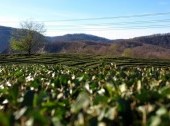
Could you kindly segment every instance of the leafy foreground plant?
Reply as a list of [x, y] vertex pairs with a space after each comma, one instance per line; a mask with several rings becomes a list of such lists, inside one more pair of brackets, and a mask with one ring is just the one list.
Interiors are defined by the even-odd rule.
[[16, 126], [20, 125], [25, 126], [39, 125], [44, 126], [104, 126], [121, 126], [144, 125], [157, 126], [159, 125], [168, 126], [170, 121], [170, 68], [146, 67], [124, 67], [122, 66], [118, 67], [112, 64], [108, 65], [104, 65], [97, 68], [89, 69], [75, 69], [64, 66], [54, 65], [37, 65], [34, 64], [30, 65], [0, 65], [0, 126], [7, 126], [11, 125]]

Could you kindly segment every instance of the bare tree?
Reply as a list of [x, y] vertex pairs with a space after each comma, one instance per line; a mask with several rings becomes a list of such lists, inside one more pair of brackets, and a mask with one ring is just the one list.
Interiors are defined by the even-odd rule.
[[36, 22], [30, 21], [25, 21], [20, 24], [21, 28], [22, 29], [18, 29], [14, 30], [14, 31], [11, 38], [10, 45], [12, 50], [17, 51], [21, 51], [28, 54], [29, 55], [30, 55], [35, 52], [39, 49], [42, 48], [43, 43], [45, 39], [45, 37], [41, 34], [45, 32], [44, 25]]

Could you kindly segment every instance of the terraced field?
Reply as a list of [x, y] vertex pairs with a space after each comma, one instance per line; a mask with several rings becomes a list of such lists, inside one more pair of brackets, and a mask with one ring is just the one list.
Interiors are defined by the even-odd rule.
[[50, 54], [48, 55], [34, 55], [30, 56], [24, 55], [1, 55], [0, 58], [0, 64], [22, 64], [26, 63], [31, 64], [53, 64], [64, 65], [72, 67], [80, 68], [84, 69], [85, 68], [91, 68], [100, 66], [104, 64], [108, 64], [113, 63], [117, 65], [118, 66], [159, 66], [166, 67], [170, 66], [170, 60], [166, 60], [160, 59], [161, 60], [155, 59], [139, 59], [120, 57], [119, 58], [109, 57], [88, 55], [66, 54]]
[[161, 126], [169, 126], [170, 118], [170, 61], [166, 60], [119, 58], [86, 55], [66, 54], [52, 54], [50, 55], [34, 55], [30, 56], [20, 55], [1, 55], [0, 58], [0, 126], [40, 126], [112, 126]]

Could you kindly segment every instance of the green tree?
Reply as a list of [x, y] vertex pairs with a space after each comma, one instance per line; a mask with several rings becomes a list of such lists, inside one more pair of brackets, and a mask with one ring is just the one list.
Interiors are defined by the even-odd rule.
[[13, 51], [22, 52], [26, 53], [26, 54], [30, 55], [34, 53], [38, 50], [42, 48], [43, 44], [45, 41], [45, 37], [42, 35], [45, 31], [44, 25], [43, 24], [31, 21], [25, 21], [20, 24], [21, 28], [22, 29], [16, 29], [12, 34], [11, 40], [10, 42], [10, 46]]

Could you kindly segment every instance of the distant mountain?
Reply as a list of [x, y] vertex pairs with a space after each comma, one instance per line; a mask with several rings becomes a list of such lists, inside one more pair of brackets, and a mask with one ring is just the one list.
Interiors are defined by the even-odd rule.
[[[84, 34], [66, 34], [68, 35], [58, 36], [52, 37], [46, 36], [46, 38], [49, 43], [53, 42], [57, 43], [55, 42], [73, 42], [77, 41], [75, 42], [82, 41], [89, 41], [98, 43], [101, 42], [101, 43], [104, 42], [104, 43], [107, 42], [111, 42], [111, 40], [104, 38], [92, 35]], [[6, 27], [4, 26], [0, 26], [0, 53], [6, 53], [9, 47], [9, 42], [11, 35], [12, 31], [16, 28]]]
[[157, 34], [145, 36], [136, 37], [131, 39], [124, 39], [112, 40], [112, 43], [123, 43], [121, 44], [128, 42], [143, 43], [152, 45], [156, 45], [164, 48], [170, 48], [170, 33], [165, 33], [167, 34]]
[[137, 57], [144, 58], [159, 58], [170, 59], [170, 34], [159, 34], [155, 35], [138, 37], [130, 39], [122, 39], [114, 40], [107, 42], [99, 42], [99, 43], [95, 41], [77, 40], [79, 41], [64, 41], [66, 42], [60, 41], [53, 41], [52, 43], [48, 43], [45, 47], [45, 51], [51, 53], [77, 53], [103, 55], [122, 56], [128, 57], [132, 57], [137, 58]]
[[13, 28], [9, 27], [0, 26], [0, 53], [5, 50], [5, 49], [9, 47], [9, 40], [11, 36], [11, 31], [12, 33]]
[[132, 39], [132, 41], [136, 41], [137, 42], [149, 44], [154, 45], [160, 46], [166, 48], [170, 48], [170, 33], [166, 33], [168, 34], [156, 34], [148, 36], [137, 37]]
[[[46, 37], [47, 41], [44, 45], [40, 52], [53, 53], [76, 53], [104, 55], [118, 56], [133, 57], [138, 58], [136, 57], [145, 58], [163, 58], [170, 59], [170, 33], [166, 33], [168, 34], [158, 34], [147, 36], [136, 37], [131, 39], [125, 39], [111, 40], [104, 38], [92, 35], [84, 34], [69, 34], [62, 36], [50, 37]], [[11, 36], [11, 32], [15, 29], [8, 27], [0, 26], [0, 53], [9, 53], [9, 41]]]
[[81, 41], [86, 41], [101, 42], [111, 42], [111, 40], [105, 38], [92, 35], [86, 34], [65, 34], [67, 35], [52, 37], [48, 37], [48, 41], [49, 40], [52, 42], [66, 42]]

